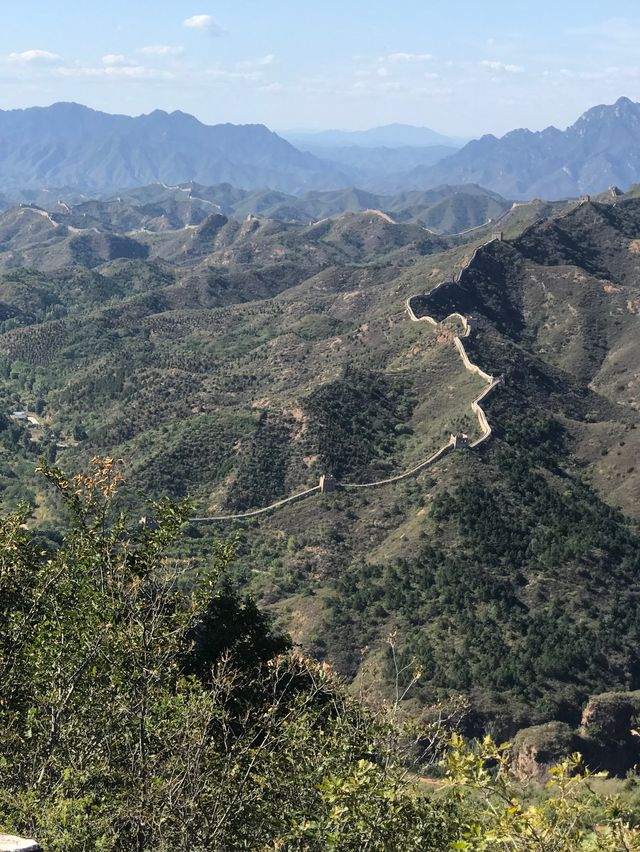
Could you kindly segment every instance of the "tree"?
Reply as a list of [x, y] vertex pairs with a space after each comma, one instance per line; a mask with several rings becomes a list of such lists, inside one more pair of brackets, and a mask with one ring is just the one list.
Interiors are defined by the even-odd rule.
[[405, 849], [441, 849], [441, 837], [456, 830], [445, 809], [418, 798], [404, 783], [403, 769], [394, 763], [388, 728], [357, 704], [330, 670], [296, 655], [279, 653], [287, 646], [251, 601], [236, 599], [229, 587], [215, 585], [231, 555], [231, 546], [217, 544], [212, 568], [186, 593], [180, 586], [180, 563], [170, 558], [170, 549], [188, 515], [188, 507], [163, 501], [153, 504], [153, 516], [134, 525], [116, 508], [121, 476], [112, 459], [95, 459], [92, 475], [69, 477], [43, 463], [42, 472], [60, 493], [70, 511], [70, 527], [57, 551], [42, 551], [25, 527], [25, 513], [10, 514], [0, 525], [0, 739], [1, 750], [0, 825], [36, 837], [53, 852], [82, 850], [341, 849], [388, 849], [402, 835]]
[[82, 441], [87, 438], [87, 434], [83, 426], [78, 422], [76, 422], [73, 427], [72, 431], [73, 439], [76, 441]]
[[215, 546], [211, 567], [186, 591], [181, 581], [182, 562], [170, 556], [189, 507], [160, 500], [136, 524], [116, 507], [122, 477], [112, 459], [95, 459], [92, 475], [70, 477], [43, 463], [42, 472], [60, 493], [69, 511], [69, 526], [56, 549], [45, 550], [27, 528], [25, 512], [13, 513], [0, 521], [0, 822], [1, 829], [36, 837], [50, 852], [149, 852], [230, 850], [370, 852], [472, 850], [551, 852], [640, 850], [640, 834], [618, 803], [595, 797], [587, 778], [576, 775], [578, 757], [567, 759], [556, 771], [552, 794], [540, 804], [526, 806], [508, 775], [507, 749], [486, 740], [475, 750], [454, 734], [444, 761], [448, 790], [433, 799], [418, 793], [407, 772], [423, 763], [414, 750], [418, 742], [435, 759], [447, 730], [440, 716], [425, 724], [401, 724], [395, 711], [406, 692], [395, 653], [397, 701], [375, 713], [355, 699], [329, 667], [289, 651], [288, 639], [278, 635], [251, 599], [240, 599], [228, 584], [218, 582], [234, 548], [222, 542]]

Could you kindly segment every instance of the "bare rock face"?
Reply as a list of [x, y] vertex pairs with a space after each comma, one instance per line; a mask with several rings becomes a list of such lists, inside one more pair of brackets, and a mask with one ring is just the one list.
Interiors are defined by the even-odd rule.
[[549, 770], [553, 764], [550, 762], [542, 762], [539, 753], [534, 745], [530, 744], [524, 744], [515, 757], [511, 765], [511, 772], [518, 781], [525, 782], [535, 781], [541, 783], [546, 782], [549, 778]]
[[563, 758], [575, 751], [575, 739], [574, 734], [569, 725], [561, 722], [551, 722], [547, 724], [521, 729], [514, 739], [512, 755], [511, 772], [519, 781], [526, 782], [530, 781], [545, 782], [549, 779], [549, 770]]
[[33, 840], [6, 834], [0, 832], [0, 852], [42, 852], [40, 845]]

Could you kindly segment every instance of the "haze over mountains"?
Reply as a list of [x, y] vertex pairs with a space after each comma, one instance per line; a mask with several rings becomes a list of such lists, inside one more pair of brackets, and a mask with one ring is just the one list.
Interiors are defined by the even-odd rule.
[[76, 200], [72, 194], [106, 195], [137, 186], [159, 182], [173, 185], [191, 181], [209, 186], [225, 182], [244, 190], [269, 189], [292, 194], [358, 187], [369, 192], [389, 194], [448, 185], [477, 184], [510, 199], [523, 200], [541, 197], [552, 200], [601, 191], [614, 184], [626, 189], [640, 178], [640, 105], [621, 97], [615, 104], [593, 107], [564, 131], [551, 127], [537, 133], [519, 128], [500, 138], [488, 135], [455, 149], [459, 142], [425, 128], [396, 125], [355, 132], [330, 131], [314, 134], [289, 134], [289, 142], [262, 125], [205, 125], [186, 113], [157, 111], [137, 117], [105, 114], [76, 104], [59, 103], [49, 107], [0, 112], [0, 185], [7, 202], [25, 199], [24, 193], [65, 189], [65, 198]]
[[306, 149], [350, 147], [356, 146], [366, 148], [390, 147], [388, 148], [444, 146], [452, 148], [459, 148], [468, 140], [447, 136], [425, 127], [395, 123], [365, 130], [355, 131], [329, 130], [313, 132], [293, 131], [280, 134], [298, 148]]
[[421, 166], [429, 166], [456, 152], [467, 140], [449, 137], [427, 128], [400, 124], [392, 124], [361, 131], [349, 131], [331, 130], [319, 132], [299, 132], [283, 133], [284, 137], [298, 148], [347, 168], [354, 181], [358, 184], [376, 186], [377, 179], [390, 175], [396, 175]]

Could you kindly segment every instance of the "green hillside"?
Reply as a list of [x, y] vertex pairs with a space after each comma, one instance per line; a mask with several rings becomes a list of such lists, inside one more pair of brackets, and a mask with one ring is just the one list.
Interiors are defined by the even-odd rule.
[[[317, 484], [321, 474], [333, 473], [341, 483], [358, 484], [390, 478], [427, 458], [454, 433], [480, 437], [480, 425], [471, 405], [487, 382], [465, 368], [453, 339], [463, 325], [446, 317], [457, 311], [470, 318], [472, 332], [463, 343], [472, 362], [505, 381], [485, 404], [493, 439], [474, 450], [457, 450], [414, 477], [383, 487], [315, 495], [248, 522], [188, 526], [179, 553], [194, 576], [206, 564], [213, 537], [240, 535], [235, 580], [251, 589], [307, 652], [328, 661], [374, 697], [385, 696], [393, 675], [384, 638], [394, 631], [402, 664], [415, 658], [423, 675], [413, 701], [421, 706], [456, 691], [471, 699], [470, 730], [477, 733], [490, 723], [505, 736], [521, 727], [556, 720], [575, 725], [584, 700], [594, 692], [640, 688], [637, 605], [640, 544], [636, 521], [640, 481], [635, 463], [638, 448], [637, 279], [640, 202], [632, 198], [609, 204], [523, 205], [506, 214], [505, 239], [482, 246], [486, 232], [444, 240], [413, 224], [396, 224], [376, 212], [352, 213], [312, 225], [255, 218], [239, 221], [214, 213], [194, 227], [124, 235], [99, 231], [68, 261], [79, 235], [65, 234], [38, 212], [7, 220], [0, 294], [0, 395], [4, 421], [2, 490], [9, 506], [24, 497], [35, 507], [31, 526], [54, 538], [60, 508], [29, 473], [41, 452], [74, 473], [86, 469], [92, 455], [106, 453], [120, 460], [132, 487], [128, 502], [138, 507], [137, 488], [154, 497], [189, 498], [197, 517], [247, 512]], [[414, 295], [413, 308], [442, 322], [411, 322], [404, 302]], [[16, 410], [35, 414], [38, 426], [8, 416]], [[465, 269], [456, 282], [433, 288]], [[22, 219], [44, 228], [30, 233]]]

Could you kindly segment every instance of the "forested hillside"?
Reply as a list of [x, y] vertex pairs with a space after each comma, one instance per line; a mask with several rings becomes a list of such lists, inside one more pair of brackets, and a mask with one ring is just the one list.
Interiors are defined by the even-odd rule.
[[[352, 696], [330, 667], [297, 653], [251, 598], [234, 591], [225, 575], [234, 548], [218, 542], [210, 548], [211, 565], [189, 587], [180, 582], [184, 567], [174, 554], [188, 508], [165, 499], [146, 506], [148, 515], [137, 523], [122, 510], [122, 474], [112, 458], [95, 458], [88, 473], [72, 477], [46, 464], [39, 469], [63, 510], [59, 541], [42, 545], [26, 527], [24, 513], [11, 513], [0, 520], [0, 677], [0, 741], [3, 769], [0, 790], [0, 844], [9, 849], [102, 850], [106, 852], [232, 849], [351, 850], [439, 852], [492, 843], [497, 832], [513, 848], [596, 849], [609, 852], [637, 847], [638, 796], [615, 797], [592, 790], [593, 780], [575, 755], [560, 761], [544, 797], [533, 803], [509, 773], [510, 753], [487, 737], [474, 747], [455, 732], [465, 706], [455, 701], [433, 708], [432, 718], [410, 723], [402, 717], [399, 699], [377, 711]], [[603, 696], [589, 710], [597, 719], [615, 696]], [[424, 771], [439, 772], [440, 782], [424, 781]]]
[[[376, 211], [352, 213], [310, 225], [256, 217], [240, 220], [213, 212], [192, 227], [170, 228], [172, 211], [156, 230], [120, 233], [113, 220], [77, 235], [71, 226], [26, 207], [4, 214], [0, 288], [0, 383], [3, 498], [10, 508], [25, 499], [32, 509], [29, 525], [43, 541], [58, 541], [60, 505], [32, 472], [40, 454], [79, 474], [97, 453], [121, 459], [130, 485], [126, 503], [142, 513], [140, 491], [154, 497], [188, 498], [197, 517], [248, 511], [317, 484], [321, 474], [333, 473], [341, 482], [362, 483], [390, 477], [426, 459], [454, 433], [477, 437], [480, 424], [470, 405], [486, 386], [484, 380], [465, 369], [453, 339], [461, 330], [455, 310], [469, 318], [472, 333], [464, 342], [471, 361], [504, 381], [486, 404], [493, 439], [476, 450], [457, 450], [414, 478], [373, 490], [318, 495], [248, 523], [208, 526], [188, 524], [178, 552], [193, 579], [209, 564], [211, 538], [238, 535], [237, 560], [228, 570], [234, 581], [251, 589], [301, 647], [377, 698], [386, 695], [394, 673], [385, 636], [395, 632], [398, 660], [416, 662], [422, 675], [411, 696], [416, 708], [458, 692], [471, 702], [465, 724], [474, 734], [490, 726], [504, 737], [523, 727], [555, 720], [576, 727], [584, 703], [593, 693], [640, 688], [638, 597], [638, 355], [640, 201], [620, 195], [606, 204], [526, 205], [512, 209], [502, 222], [505, 238], [485, 244], [492, 227], [459, 237], [436, 236], [417, 224], [398, 224]], [[404, 302], [414, 295], [413, 308], [442, 322], [410, 322]]]

